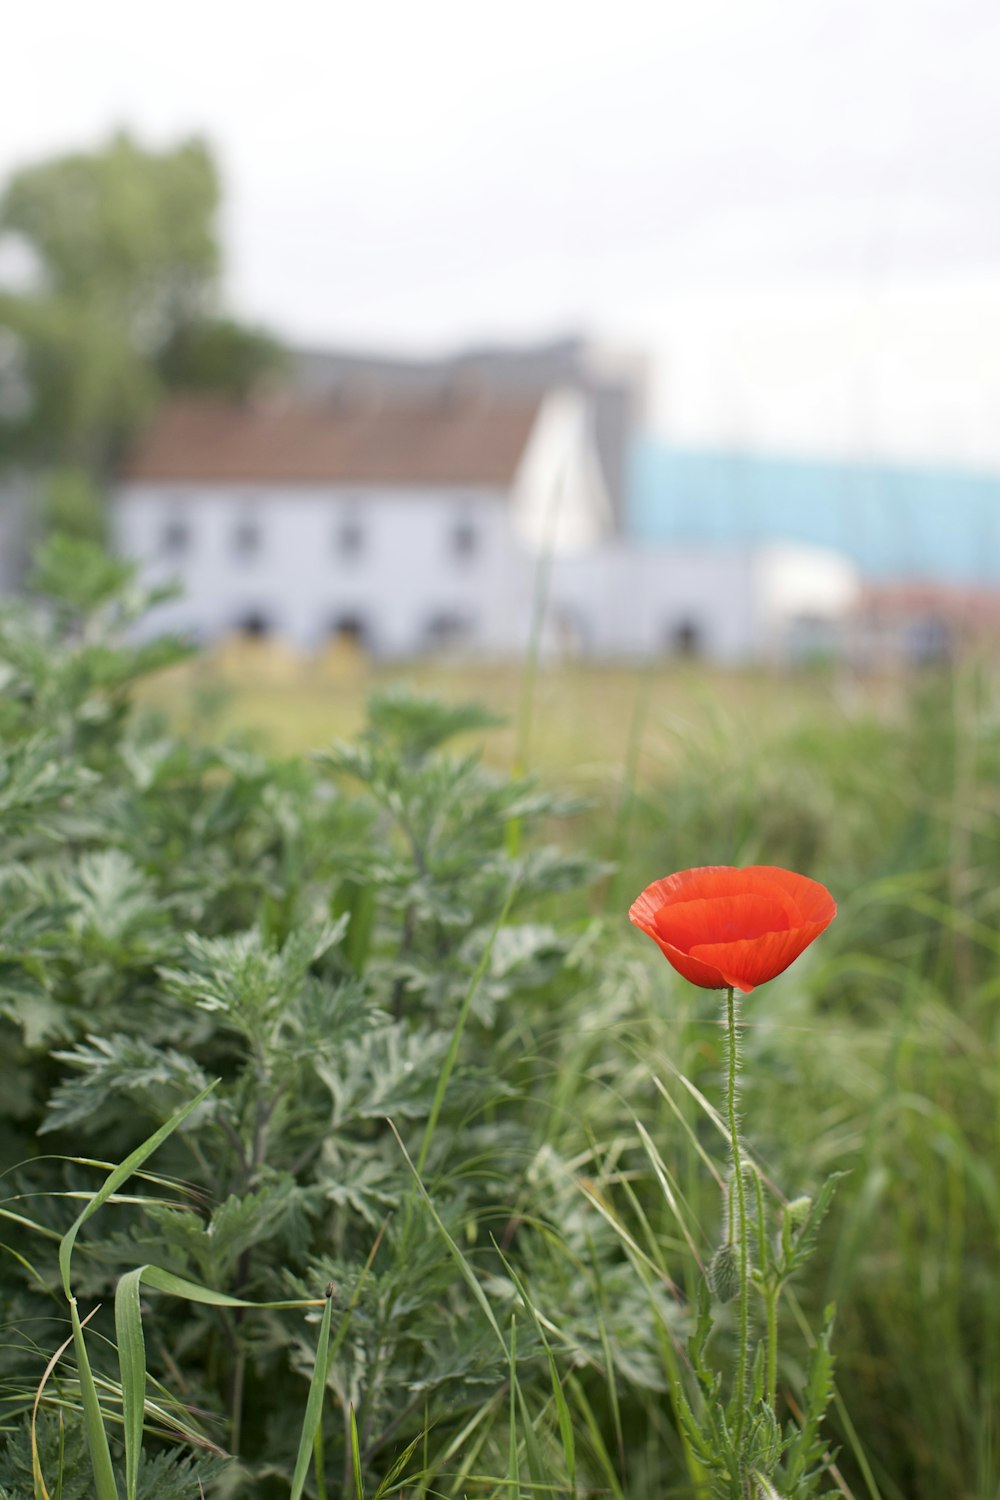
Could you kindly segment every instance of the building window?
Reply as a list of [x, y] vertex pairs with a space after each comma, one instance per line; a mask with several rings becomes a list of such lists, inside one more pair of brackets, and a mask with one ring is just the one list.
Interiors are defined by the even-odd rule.
[[425, 647], [433, 652], [455, 650], [469, 643], [474, 631], [474, 622], [469, 617], [458, 612], [443, 611], [429, 618], [425, 632]]
[[330, 635], [334, 643], [360, 650], [367, 650], [369, 646], [369, 632], [367, 624], [363, 617], [356, 614], [348, 613], [335, 618], [331, 625]]
[[255, 640], [264, 640], [272, 633], [272, 623], [263, 611], [255, 610], [250, 610], [238, 620], [237, 625], [238, 632], [245, 638]]
[[336, 530], [335, 539], [336, 550], [343, 557], [358, 557], [365, 549], [365, 534], [361, 524], [355, 517], [348, 517], [340, 521]]
[[479, 543], [479, 534], [474, 523], [467, 518], [462, 518], [453, 523], [450, 541], [452, 555], [461, 561], [469, 561], [477, 554]]
[[678, 656], [690, 659], [701, 655], [703, 647], [702, 630], [697, 622], [689, 618], [684, 618], [670, 630], [669, 639], [672, 651]]
[[190, 529], [187, 521], [183, 516], [176, 514], [167, 517], [161, 533], [161, 549], [167, 556], [176, 557], [182, 555], [187, 552], [190, 546]]
[[234, 530], [232, 540], [233, 551], [241, 558], [248, 559], [254, 556], [261, 550], [261, 531], [257, 520], [251, 516], [245, 516], [239, 519]]

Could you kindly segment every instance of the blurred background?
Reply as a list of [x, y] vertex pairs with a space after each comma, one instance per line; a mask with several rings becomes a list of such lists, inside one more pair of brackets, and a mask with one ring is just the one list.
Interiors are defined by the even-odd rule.
[[294, 0], [266, 27], [232, 4], [177, 4], [153, 26], [117, 0], [97, 0], [84, 17], [61, 5], [22, 9], [8, 24], [10, 68], [0, 109], [0, 588], [18, 588], [36, 537], [53, 524], [98, 535], [183, 592], [146, 627], [181, 630], [211, 646], [249, 640], [253, 678], [353, 674], [427, 657], [495, 664], [523, 659], [582, 664], [696, 659], [725, 669], [832, 659], [864, 672], [909, 668], [993, 639], [1000, 624], [1000, 137], [994, 77], [1000, 17], [986, 0], [856, 3], [712, 0], [700, 6], [515, 4], [491, 19], [449, 2], [336, 9]]

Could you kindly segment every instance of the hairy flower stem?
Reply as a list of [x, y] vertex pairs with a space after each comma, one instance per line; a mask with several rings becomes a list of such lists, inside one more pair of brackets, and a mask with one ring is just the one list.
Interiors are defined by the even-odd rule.
[[766, 1398], [772, 1412], [776, 1412], [777, 1355], [778, 1345], [778, 1305], [783, 1283], [769, 1266], [765, 1227], [765, 1208], [760, 1173], [755, 1167], [752, 1172], [755, 1200], [758, 1243], [757, 1249], [758, 1267], [766, 1269], [760, 1280], [760, 1289], [765, 1303], [766, 1319]]
[[766, 1399], [773, 1412], [776, 1407], [778, 1323], [777, 1311], [780, 1285], [768, 1282], [765, 1292], [765, 1299], [767, 1322], [767, 1380]]
[[735, 1384], [736, 1411], [735, 1424], [737, 1440], [742, 1433], [746, 1403], [749, 1330], [749, 1254], [747, 1212], [737, 1115], [737, 1077], [739, 1058], [738, 1046], [739, 1040], [734, 989], [731, 985], [727, 991], [728, 1070], [727, 1105], [733, 1175], [737, 1206], [737, 1230], [739, 1265], [739, 1330], [737, 1364]]

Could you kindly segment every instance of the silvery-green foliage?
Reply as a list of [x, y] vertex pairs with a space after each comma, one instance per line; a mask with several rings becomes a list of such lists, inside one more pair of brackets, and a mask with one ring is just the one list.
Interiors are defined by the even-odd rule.
[[[584, 887], [604, 866], [546, 844], [536, 831], [580, 805], [484, 767], [476, 752], [449, 744], [493, 722], [482, 710], [391, 690], [376, 697], [360, 741], [310, 761], [277, 763], [240, 747], [206, 748], [132, 706], [130, 688], [148, 669], [178, 656], [171, 644], [134, 647], [122, 633], [141, 603], [127, 569], [58, 545], [46, 557], [39, 582], [58, 597], [0, 621], [0, 809], [6, 841], [0, 863], [0, 1133], [7, 1161], [25, 1163], [7, 1178], [8, 1201], [40, 1226], [4, 1230], [16, 1254], [0, 1263], [0, 1293], [19, 1318], [45, 1326], [31, 1375], [63, 1335], [51, 1316], [57, 1275], [52, 1242], [102, 1177], [96, 1162], [116, 1162], [214, 1077], [219, 1085], [154, 1157], [153, 1171], [86, 1223], [75, 1252], [74, 1289], [91, 1312], [97, 1362], [117, 1275], [147, 1262], [237, 1296], [265, 1301], [335, 1287], [337, 1317], [323, 1434], [329, 1485], [339, 1487], [345, 1459], [344, 1403], [354, 1404], [364, 1466], [379, 1474], [426, 1426], [441, 1454], [479, 1406], [489, 1413], [487, 1453], [501, 1453], [509, 1359], [417, 1192], [409, 1162], [418, 1160], [439, 1221], [505, 1323], [518, 1314], [517, 1362], [542, 1427], [554, 1420], [543, 1350], [504, 1270], [500, 1250], [556, 1294], [572, 1357], [593, 1368], [611, 1349], [625, 1379], [655, 1378], [644, 1294], [620, 1290], [618, 1323], [594, 1337], [595, 1265], [619, 1275], [621, 1254], [598, 1224], [575, 1242], [588, 1263], [576, 1270], [553, 1248], [572, 1222], [573, 1185], [526, 1217], [536, 1142], [535, 1090], [552, 1065], [526, 1051], [517, 1018], [532, 1024], [585, 994], [594, 966], [548, 897]], [[213, 1441], [239, 1443], [242, 1466], [223, 1478], [151, 1451], [141, 1491], [171, 1497], [248, 1484], [263, 1497], [286, 1492], [316, 1336], [313, 1323], [290, 1314], [245, 1314], [149, 1294], [142, 1307], [149, 1370], [207, 1422]], [[538, 1215], [549, 1208], [566, 1222], [546, 1241]], [[468, 1026], [453, 1057], [455, 1022], [471, 992]], [[70, 1454], [62, 1494], [73, 1495]]]

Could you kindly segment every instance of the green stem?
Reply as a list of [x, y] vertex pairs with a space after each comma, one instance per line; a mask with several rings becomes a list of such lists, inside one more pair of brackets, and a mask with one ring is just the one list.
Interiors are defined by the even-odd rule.
[[246, 1363], [246, 1355], [242, 1349], [238, 1349], [235, 1360], [232, 1379], [229, 1446], [233, 1455], [239, 1457], [242, 1434], [242, 1409]]
[[758, 1267], [762, 1268], [759, 1282], [765, 1303], [767, 1336], [766, 1341], [766, 1368], [767, 1384], [766, 1389], [768, 1403], [775, 1414], [778, 1334], [778, 1306], [783, 1283], [770, 1265], [767, 1250], [765, 1226], [765, 1207], [760, 1172], [754, 1164], [752, 1171], [756, 1207]]
[[745, 1416], [749, 1333], [749, 1263], [746, 1197], [743, 1177], [737, 1111], [738, 1034], [734, 989], [731, 985], [727, 991], [728, 1073], [727, 1104], [733, 1175], [736, 1194], [739, 1261], [739, 1335], [735, 1393], [736, 1407], [735, 1424], [737, 1440], [741, 1436]]
[[778, 1301], [780, 1293], [780, 1285], [769, 1279], [765, 1289], [765, 1298], [767, 1325], [767, 1401], [773, 1413], [776, 1405], [776, 1384], [778, 1333]]

